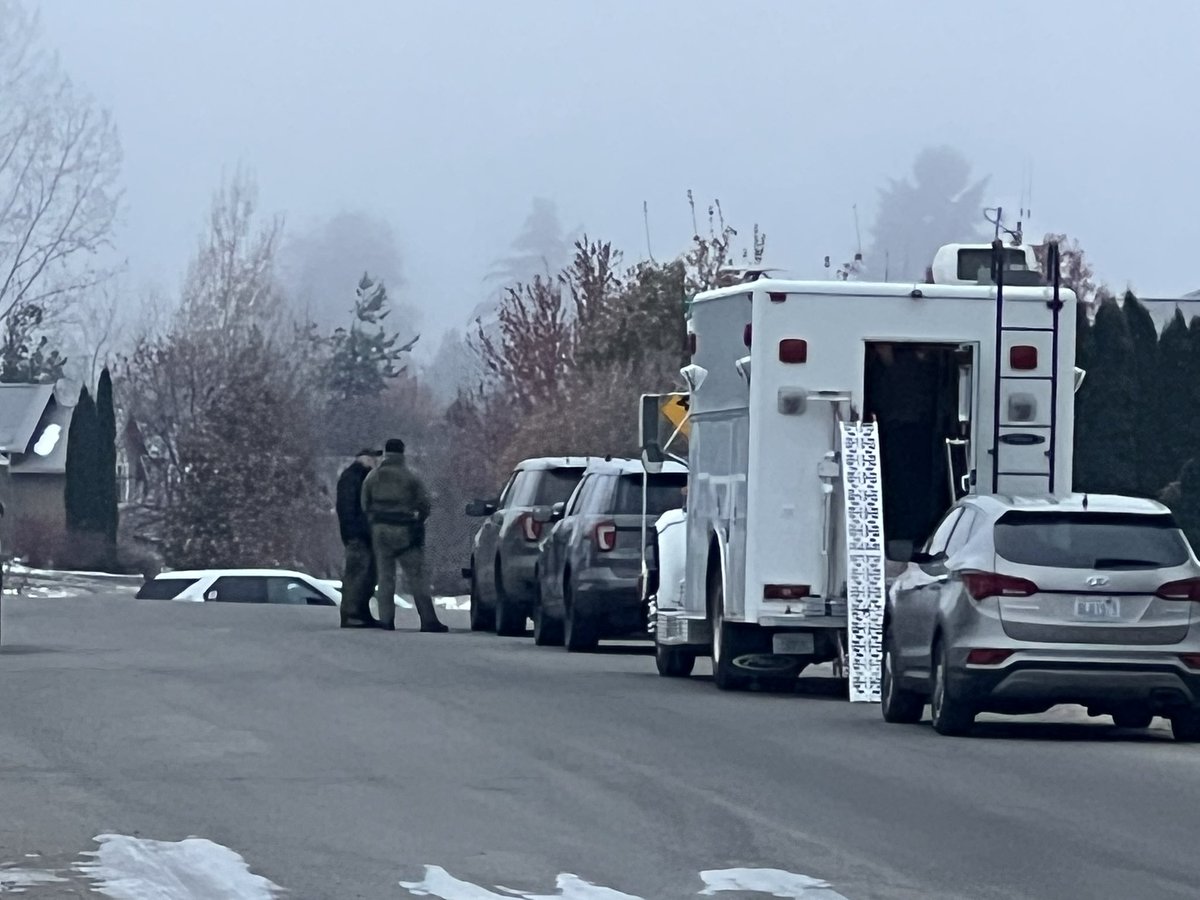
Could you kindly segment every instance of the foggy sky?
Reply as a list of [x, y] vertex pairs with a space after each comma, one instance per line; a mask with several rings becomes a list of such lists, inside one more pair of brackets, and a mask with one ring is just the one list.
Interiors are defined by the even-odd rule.
[[840, 261], [855, 249], [851, 204], [858, 204], [865, 237], [878, 188], [889, 176], [905, 175], [917, 151], [931, 143], [957, 146], [991, 182], [990, 202], [1016, 206], [1029, 162], [1034, 172], [1031, 234], [1063, 230], [1082, 242], [1103, 280], [1155, 297], [1200, 288], [1200, 220], [1189, 207], [1200, 192], [1200, 120], [1191, 104], [1200, 81], [1200, 5], [1192, 0], [1136, 5], [1123, 0], [969, 3], [653, 0], [427, 0], [419, 3], [396, 0], [42, 0], [44, 35], [70, 74], [116, 115], [125, 151], [126, 207], [117, 241], [136, 285], [174, 289], [192, 252], [214, 187], [240, 163], [257, 175], [264, 212], [280, 212], [300, 231], [344, 211], [364, 212], [390, 222], [399, 243], [404, 285], [395, 293], [418, 308], [432, 351], [437, 330], [461, 325], [489, 289], [483, 276], [516, 236], [535, 195], [555, 199], [563, 224], [615, 242], [632, 262], [646, 253], [641, 201], [649, 200], [652, 248], [659, 258], [676, 254], [690, 237], [687, 188], [703, 201], [716, 196], [745, 235], [756, 220], [768, 234], [767, 260], [816, 277], [825, 253]]

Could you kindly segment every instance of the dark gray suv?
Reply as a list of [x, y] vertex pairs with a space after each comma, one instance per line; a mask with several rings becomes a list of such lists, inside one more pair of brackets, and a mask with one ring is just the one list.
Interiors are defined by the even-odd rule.
[[552, 511], [553, 529], [544, 540], [538, 569], [539, 595], [533, 611], [535, 641], [540, 645], [565, 645], [569, 651], [591, 650], [602, 638], [646, 637], [646, 609], [638, 588], [642, 564], [643, 522], [650, 527], [665, 510], [682, 507], [687, 479], [686, 466], [667, 462], [661, 472], [649, 474], [646, 495], [643, 500], [643, 466], [639, 460], [617, 459], [592, 463], [568, 503]]
[[485, 519], [474, 538], [470, 565], [463, 573], [470, 583], [471, 604], [470, 615], [471, 629], [477, 631], [495, 630], [500, 635], [515, 636], [524, 635], [536, 590], [535, 571], [545, 515], [535, 517], [534, 512], [540, 508], [548, 510], [569, 497], [580, 480], [587, 464], [586, 457], [529, 459], [518, 464], [496, 500], [475, 500], [466, 507], [467, 515]]

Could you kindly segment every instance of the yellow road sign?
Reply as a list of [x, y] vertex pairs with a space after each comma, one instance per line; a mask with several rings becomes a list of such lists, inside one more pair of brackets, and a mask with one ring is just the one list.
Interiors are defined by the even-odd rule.
[[660, 402], [660, 410], [663, 415], [682, 436], [686, 438], [690, 436], [690, 421], [688, 421], [689, 399], [686, 395], [667, 395]]

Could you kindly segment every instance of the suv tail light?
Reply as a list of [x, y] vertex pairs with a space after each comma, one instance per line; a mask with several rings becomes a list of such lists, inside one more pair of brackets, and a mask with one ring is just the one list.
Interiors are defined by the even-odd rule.
[[978, 601], [994, 596], [1008, 596], [1017, 597], [1030, 596], [1038, 591], [1037, 585], [1026, 579], [989, 572], [970, 571], [962, 573], [963, 582], [971, 598]]
[[542, 528], [542, 524], [535, 519], [530, 513], [524, 513], [520, 518], [519, 523], [522, 534], [526, 541], [534, 542], [540, 539]]
[[610, 522], [605, 522], [596, 525], [593, 534], [594, 540], [598, 550], [605, 552], [611, 551], [615, 548], [616, 542], [617, 529], [615, 524]]
[[1200, 653], [1190, 653], [1188, 654], [1181, 654], [1180, 657], [1181, 661], [1189, 668], [1200, 670]]
[[1200, 602], [1200, 578], [1193, 578], [1170, 582], [1163, 585], [1157, 590], [1156, 595], [1160, 598], [1170, 600], [1178, 600]]

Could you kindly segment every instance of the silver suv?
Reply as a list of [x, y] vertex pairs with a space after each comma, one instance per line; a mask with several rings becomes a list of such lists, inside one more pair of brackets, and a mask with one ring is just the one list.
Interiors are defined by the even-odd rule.
[[891, 586], [885, 614], [882, 712], [889, 722], [918, 722], [928, 702], [934, 728], [942, 734], [965, 734], [979, 712], [1019, 714], [1042, 712], [1058, 704], [1081, 704], [1093, 715], [1111, 715], [1119, 727], [1144, 728], [1156, 714], [1170, 719], [1176, 740], [1200, 741], [1200, 564], [1167, 508], [1153, 501], [1121, 497], [1076, 495], [1063, 499], [1017, 499], [993, 496], [966, 497], [947, 514], [923, 549]]
[[466, 506], [466, 515], [485, 519], [474, 538], [470, 566], [462, 572], [470, 583], [470, 623], [473, 631], [494, 630], [502, 636], [524, 635], [537, 585], [535, 575], [543, 524], [535, 514], [538, 509], [551, 507], [568, 499], [579, 482], [587, 465], [586, 457], [527, 459], [517, 465], [497, 499], [473, 501]]

